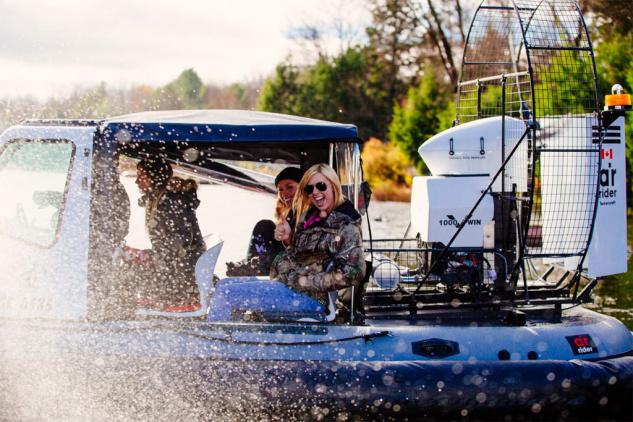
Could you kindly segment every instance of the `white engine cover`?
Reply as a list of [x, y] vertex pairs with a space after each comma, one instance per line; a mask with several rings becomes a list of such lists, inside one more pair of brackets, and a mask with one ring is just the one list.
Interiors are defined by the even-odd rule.
[[[502, 124], [504, 119], [500, 116], [478, 120], [453, 127], [430, 138], [419, 147], [418, 152], [434, 176], [455, 175], [488, 176], [492, 178], [503, 164], [502, 149]], [[506, 191], [512, 191], [512, 184], [517, 183], [517, 192], [527, 192], [527, 187], [527, 137], [506, 165], [505, 180]], [[521, 120], [510, 117], [505, 117], [505, 152], [506, 156], [510, 153], [525, 131], [525, 123]], [[502, 185], [500, 175], [492, 187], [493, 191], [500, 192]]]
[[[411, 226], [414, 233], [419, 233], [422, 241], [448, 243], [457, 230], [459, 224], [472, 208], [490, 181], [490, 177], [454, 177], [430, 176], [428, 177], [415, 177], [413, 181], [411, 204]], [[490, 195], [486, 195], [452, 245], [456, 247], [483, 247], [483, 227], [493, 219], [494, 211], [493, 199]]]

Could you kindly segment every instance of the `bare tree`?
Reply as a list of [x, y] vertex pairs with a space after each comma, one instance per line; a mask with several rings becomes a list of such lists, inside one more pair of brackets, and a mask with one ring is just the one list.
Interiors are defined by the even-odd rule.
[[397, 74], [406, 83], [416, 83], [424, 63], [431, 62], [443, 68], [447, 80], [454, 85], [457, 81], [459, 73], [456, 55], [462, 51], [465, 41], [464, 19], [472, 6], [469, 2], [469, 7], [464, 8], [462, 0], [453, 0], [439, 3], [432, 0], [424, 2], [408, 0], [371, 0], [373, 23], [368, 30], [371, 45], [379, 54], [383, 54], [392, 65], [391, 74]]

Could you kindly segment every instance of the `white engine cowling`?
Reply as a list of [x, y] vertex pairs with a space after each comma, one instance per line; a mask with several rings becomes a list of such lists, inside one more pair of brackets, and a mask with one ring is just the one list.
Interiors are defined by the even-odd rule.
[[[502, 130], [503, 120], [502, 116], [498, 116], [478, 120], [453, 127], [430, 138], [419, 147], [418, 152], [434, 176], [454, 176], [458, 175], [483, 176], [493, 177], [503, 163], [502, 150]], [[506, 167], [505, 178], [506, 191], [512, 191], [512, 184], [516, 183], [518, 192], [527, 192], [527, 138], [522, 143], [509, 161]], [[525, 131], [525, 123], [521, 120], [505, 116], [505, 155], [508, 156]], [[491, 189], [496, 192], [501, 192], [501, 176], [499, 176]]]

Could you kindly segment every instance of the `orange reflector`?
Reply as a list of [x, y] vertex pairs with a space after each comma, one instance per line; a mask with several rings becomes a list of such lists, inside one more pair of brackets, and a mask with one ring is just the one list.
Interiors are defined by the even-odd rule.
[[165, 312], [179, 313], [182, 312], [191, 312], [198, 311], [201, 307], [202, 306], [198, 303], [196, 304], [192, 304], [176, 306], [169, 306], [164, 309]]
[[630, 94], [612, 94], [605, 96], [605, 106], [609, 107], [618, 106], [631, 106], [631, 99]]

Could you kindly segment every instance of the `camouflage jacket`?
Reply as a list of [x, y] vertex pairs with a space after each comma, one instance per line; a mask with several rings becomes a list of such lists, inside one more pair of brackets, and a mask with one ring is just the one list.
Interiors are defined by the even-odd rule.
[[326, 305], [327, 301], [327, 292], [357, 285], [363, 278], [365, 271], [365, 263], [360, 226], [361, 217], [349, 200], [345, 202], [331, 212], [325, 220], [318, 224], [306, 228], [302, 227], [306, 217], [315, 210], [311, 209], [305, 214], [300, 217], [300, 223], [293, 237], [293, 243], [288, 250], [277, 255], [271, 267], [270, 279], [278, 279], [297, 291], [305, 292]]
[[174, 290], [197, 290], [194, 273], [194, 268], [198, 258], [207, 249], [202, 236], [196, 215], [196, 209], [200, 202], [196, 194], [197, 184], [193, 181], [173, 177], [169, 182], [165, 190], [153, 196], [148, 195], [141, 197], [138, 203], [146, 209], [145, 226], [152, 245], [151, 253], [159, 284], [175, 284]]

